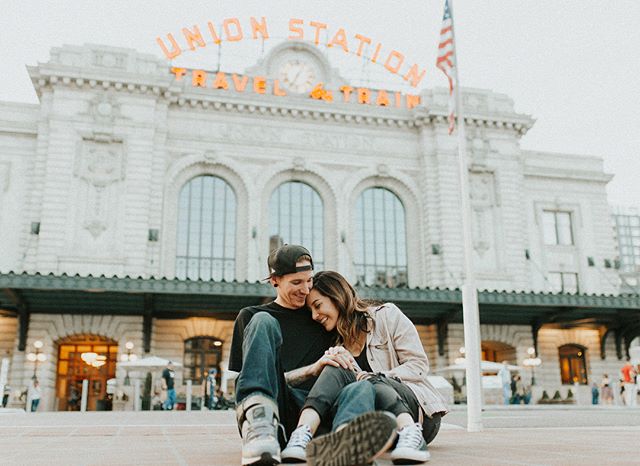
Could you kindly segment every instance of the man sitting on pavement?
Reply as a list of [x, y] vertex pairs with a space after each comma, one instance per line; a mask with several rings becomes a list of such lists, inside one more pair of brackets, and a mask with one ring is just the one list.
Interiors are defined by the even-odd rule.
[[[236, 318], [230, 355], [229, 370], [239, 372], [236, 382], [236, 415], [242, 439], [242, 465], [272, 465], [280, 462], [281, 445], [285, 445], [285, 437], [279, 437], [279, 425], [283, 426], [287, 436], [295, 429], [300, 410], [315, 379], [326, 365], [353, 369], [353, 358], [343, 353], [331, 354], [327, 352], [335, 340], [335, 336], [316, 323], [305, 305], [305, 300], [312, 286], [313, 264], [310, 252], [301, 246], [285, 245], [273, 251], [268, 258], [271, 284], [276, 288], [277, 298], [271, 303], [242, 309]], [[375, 392], [372, 384], [356, 382], [342, 389], [336, 408], [336, 416], [350, 420], [343, 434], [360, 438], [366, 455], [372, 458], [380, 452], [395, 434], [395, 422], [387, 414], [374, 412]]]

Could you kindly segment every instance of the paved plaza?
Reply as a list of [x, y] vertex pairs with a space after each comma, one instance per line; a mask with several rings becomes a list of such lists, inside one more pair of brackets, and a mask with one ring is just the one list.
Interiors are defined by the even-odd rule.
[[[234, 465], [240, 465], [240, 443], [232, 411], [194, 412], [135, 412], [43, 413], [29, 414], [0, 411], [0, 464], [5, 465]], [[638, 455], [634, 451], [640, 438], [640, 409], [589, 407], [569, 407], [563, 408], [533, 407], [494, 407], [484, 412], [485, 431], [478, 433], [468, 433], [464, 428], [466, 411], [456, 408], [447, 416], [442, 431], [430, 448], [432, 455], [430, 464], [447, 465], [471, 464], [476, 465], [569, 465], [638, 464]], [[384, 457], [378, 464], [388, 466], [392, 463]]]

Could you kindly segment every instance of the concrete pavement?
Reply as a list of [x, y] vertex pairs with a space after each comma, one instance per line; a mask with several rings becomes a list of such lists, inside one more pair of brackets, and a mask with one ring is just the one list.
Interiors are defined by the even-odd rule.
[[[0, 412], [0, 464], [8, 465], [240, 465], [240, 443], [232, 411], [197, 412], [162, 412], [36, 413], [4, 413]], [[464, 429], [465, 413], [463, 409], [455, 409], [446, 417], [443, 429], [430, 448], [432, 456], [430, 464], [453, 465], [467, 464], [480, 465], [567, 465], [638, 464], [638, 456], [634, 451], [640, 438], [640, 409], [608, 408], [601, 407], [587, 408], [574, 407], [554, 408], [532, 406], [493, 408], [484, 412], [485, 432], [470, 434]], [[378, 464], [388, 466], [392, 463], [384, 458]]]

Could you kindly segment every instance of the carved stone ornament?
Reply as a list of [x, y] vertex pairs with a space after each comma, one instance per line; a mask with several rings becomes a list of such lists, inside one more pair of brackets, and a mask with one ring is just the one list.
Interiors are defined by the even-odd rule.
[[116, 118], [121, 118], [120, 110], [120, 106], [114, 95], [106, 93], [100, 93], [90, 102], [89, 113], [96, 122], [104, 124], [112, 124]]
[[204, 152], [204, 157], [208, 162], [212, 162], [212, 163], [216, 161], [218, 157], [217, 151], [213, 150], [208, 150]]
[[297, 157], [293, 159], [293, 170], [300, 171], [304, 171], [305, 169], [306, 163], [303, 157]]
[[485, 173], [483, 174], [473, 174], [470, 178], [470, 195], [473, 205], [479, 207], [491, 207], [494, 205], [493, 196], [493, 175], [490, 173]]
[[124, 156], [123, 145], [121, 141], [85, 140], [81, 142], [79, 153], [76, 162], [75, 175], [85, 180], [95, 187], [105, 187], [117, 181], [124, 179]]
[[379, 164], [377, 167], [377, 172], [378, 176], [383, 177], [389, 176], [389, 169], [387, 165], [385, 164]]

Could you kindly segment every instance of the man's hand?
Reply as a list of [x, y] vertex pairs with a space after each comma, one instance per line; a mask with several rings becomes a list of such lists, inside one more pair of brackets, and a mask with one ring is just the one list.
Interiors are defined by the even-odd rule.
[[313, 371], [315, 376], [318, 376], [326, 365], [330, 365], [334, 367], [341, 367], [349, 370], [354, 371], [355, 360], [349, 351], [341, 346], [336, 346], [328, 349], [325, 353], [313, 366]]

